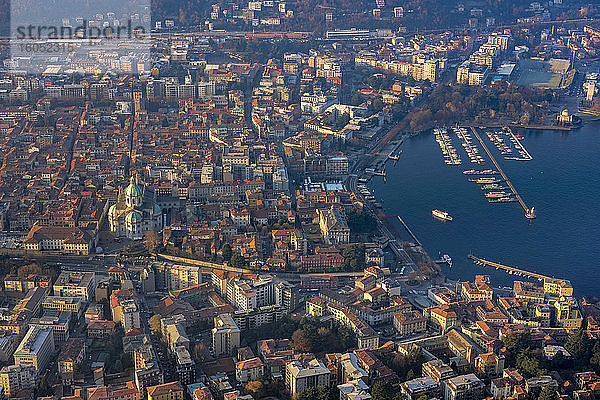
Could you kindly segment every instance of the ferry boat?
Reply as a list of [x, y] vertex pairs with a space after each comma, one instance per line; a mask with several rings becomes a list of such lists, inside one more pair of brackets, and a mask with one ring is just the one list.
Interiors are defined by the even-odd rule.
[[448, 221], [452, 221], [453, 220], [452, 216], [451, 216], [446, 212], [439, 210], [435, 209], [437, 210], [432, 210], [432, 215], [437, 218]]

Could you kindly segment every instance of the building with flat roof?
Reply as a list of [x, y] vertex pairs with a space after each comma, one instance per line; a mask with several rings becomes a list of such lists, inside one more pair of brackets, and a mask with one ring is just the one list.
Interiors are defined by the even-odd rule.
[[51, 296], [53, 295], [45, 297], [42, 303], [42, 308], [45, 310], [51, 310], [64, 311], [73, 313], [75, 318], [79, 318], [79, 317], [83, 311], [83, 301], [81, 297], [73, 297]]
[[421, 396], [425, 396], [428, 398], [436, 398], [440, 395], [441, 391], [438, 383], [428, 376], [423, 376], [425, 377], [416, 378], [405, 382], [401, 384], [401, 393], [411, 400], [420, 398]]
[[86, 301], [90, 301], [95, 293], [95, 272], [84, 272], [62, 271], [53, 286], [53, 292], [55, 296], [68, 297], [80, 297]]
[[286, 365], [285, 383], [288, 391], [292, 397], [308, 388], [324, 386], [325, 387], [329, 386], [330, 382], [330, 371], [321, 361], [314, 359], [306, 363], [303, 363], [297, 360], [292, 361]]
[[135, 371], [134, 373], [136, 386], [137, 386], [139, 390], [143, 392], [147, 387], [164, 383], [164, 377], [159, 366], [157, 357], [154, 349], [151, 344], [143, 344], [134, 349], [134, 355], [133, 353]]
[[436, 358], [430, 361], [423, 363], [422, 368], [422, 375], [431, 377], [437, 384], [440, 384], [447, 379], [454, 377], [456, 374], [452, 368], [441, 360]]
[[34, 366], [30, 365], [12, 365], [3, 367], [0, 371], [0, 384], [4, 389], [4, 394], [8, 397], [12, 397], [21, 390], [26, 389], [35, 389], [37, 385], [36, 380], [37, 376], [37, 372]]
[[240, 330], [230, 314], [222, 314], [214, 317], [214, 328], [212, 329], [213, 347], [213, 351], [216, 356], [227, 355], [231, 355], [235, 349], [239, 348], [240, 344]]
[[71, 319], [71, 313], [66, 311], [48, 310], [40, 317], [31, 319], [30, 326], [49, 327], [53, 327], [54, 345], [58, 346], [62, 343], [66, 342], [69, 337], [69, 326]]
[[96, 304], [90, 304], [86, 310], [84, 316], [86, 324], [93, 320], [100, 320], [104, 319], [104, 310], [102, 304], [98, 304], [94, 303]]
[[37, 371], [44, 370], [52, 357], [55, 349], [54, 342], [53, 328], [49, 327], [31, 326], [13, 355], [14, 361], [16, 365], [33, 365]]
[[195, 382], [196, 374], [196, 368], [194, 363], [188, 350], [185, 346], [179, 346], [174, 348], [173, 352], [174, 352], [176, 359], [176, 371], [180, 382], [185, 385], [191, 384]]
[[155, 271], [156, 287], [157, 290], [169, 291], [185, 289], [202, 283], [202, 278], [201, 267], [193, 265], [186, 265], [163, 262], [157, 262], [152, 264]]
[[366, 400], [371, 399], [371, 395], [369, 393], [369, 387], [362, 379], [357, 379], [337, 386], [339, 392], [339, 396], [340, 400]]
[[453, 400], [480, 399], [484, 398], [485, 386], [483, 382], [474, 374], [467, 374], [449, 378], [446, 382], [444, 389], [444, 400]]

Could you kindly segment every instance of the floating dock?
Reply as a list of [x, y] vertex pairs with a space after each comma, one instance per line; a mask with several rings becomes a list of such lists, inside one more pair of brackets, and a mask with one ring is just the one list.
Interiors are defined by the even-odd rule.
[[513, 193], [523, 210], [527, 219], [535, 219], [535, 211], [533, 207], [529, 208], [519, 194], [516, 189], [503, 170], [491, 153], [484, 142], [479, 135], [475, 127], [470, 127], [474, 135], [480, 143], [482, 147], [507, 185]]

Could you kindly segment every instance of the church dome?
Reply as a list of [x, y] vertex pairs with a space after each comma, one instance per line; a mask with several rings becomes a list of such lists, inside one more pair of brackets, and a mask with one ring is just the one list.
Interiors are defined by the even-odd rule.
[[135, 224], [141, 222], [143, 218], [142, 214], [139, 211], [133, 210], [126, 216], [126, 222], [130, 224]]
[[130, 184], [126, 187], [125, 191], [125, 195], [130, 198], [142, 196], [142, 192], [141, 187], [137, 184], [135, 182], [132, 177]]

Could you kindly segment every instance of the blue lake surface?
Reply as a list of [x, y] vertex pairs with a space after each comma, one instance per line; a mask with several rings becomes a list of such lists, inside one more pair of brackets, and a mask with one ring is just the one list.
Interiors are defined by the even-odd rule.
[[[531, 161], [506, 160], [481, 130], [480, 135], [529, 207], [535, 206], [537, 219], [528, 221], [518, 203], [488, 203], [479, 185], [469, 181], [462, 171], [469, 169], [479, 170], [493, 168], [491, 163], [482, 166], [471, 164], [456, 135], [452, 134], [454, 147], [462, 157], [462, 166], [449, 166], [444, 163], [440, 149], [432, 134], [424, 134], [407, 140], [402, 144], [403, 153], [396, 164], [389, 160], [386, 166], [387, 182], [376, 176], [369, 184], [388, 215], [401, 215], [432, 257], [437, 258], [438, 252], [447, 253], [453, 258], [454, 266], [443, 271], [451, 279], [472, 280], [475, 274], [483, 273], [491, 275], [494, 285], [512, 285], [513, 276], [488, 268], [476, 266], [466, 257], [470, 252], [479, 257], [552, 276], [569, 279], [575, 287], [576, 295], [600, 296], [600, 122], [594, 122], [572, 132], [542, 131], [522, 131], [522, 143], [533, 157]], [[433, 209], [445, 210], [454, 217], [453, 222], [442, 222], [430, 216]], [[482, 155], [487, 157], [473, 135], [473, 140]]]

